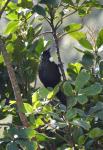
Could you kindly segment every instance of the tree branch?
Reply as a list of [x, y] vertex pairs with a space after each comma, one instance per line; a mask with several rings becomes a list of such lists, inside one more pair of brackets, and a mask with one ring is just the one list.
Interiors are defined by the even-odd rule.
[[75, 14], [77, 10], [74, 11], [66, 15], [62, 18], [63, 19], [58, 21], [55, 27], [58, 28], [59, 28], [62, 23], [62, 20], [63, 20], [66, 18], [74, 14], [74, 12]]
[[[18, 109], [22, 107], [23, 105], [21, 94], [18, 84], [15, 73], [12, 66], [9, 56], [6, 50], [5, 45], [2, 40], [1, 38], [0, 41], [0, 50], [2, 53], [4, 60], [5, 63], [7, 67], [7, 69], [9, 76], [12, 86], [14, 92], [15, 100], [16, 98], [17, 107]], [[28, 121], [24, 113], [20, 112], [19, 111], [19, 115], [22, 123], [25, 127], [28, 127], [29, 125]], [[1, 8], [0, 15], [0, 20], [1, 18], [1, 17], [7, 6], [10, 1], [11, 0], [7, 0], [7, 1], [2, 9]]]
[[56, 46], [56, 50], [58, 58], [59, 66], [62, 74], [63, 80], [64, 82], [66, 79], [66, 78], [63, 65], [60, 54], [59, 44], [57, 35], [56, 31], [57, 33], [56, 29], [57, 30], [54, 25], [53, 21], [54, 19], [54, 15], [55, 15], [53, 11], [54, 10], [49, 9], [50, 11], [50, 18], [51, 16], [50, 21], [49, 23], [52, 29], [52, 32], [53, 36]]
[[[15, 73], [12, 66], [9, 56], [5, 48], [5, 46], [2, 40], [0, 38], [0, 51], [1, 51], [4, 58], [4, 61], [7, 67], [7, 69], [9, 76], [11, 82], [15, 97], [17, 105], [17, 107], [18, 109], [22, 107], [23, 105], [22, 99], [20, 91], [16, 77]], [[30, 126], [29, 125], [29, 124], [26, 117], [24, 113], [20, 112], [19, 113], [19, 114], [22, 124], [26, 127]]]
[[2, 15], [6, 8], [8, 4], [11, 0], [7, 0], [7, 1], [2, 9], [1, 8], [0, 15], [0, 19]]

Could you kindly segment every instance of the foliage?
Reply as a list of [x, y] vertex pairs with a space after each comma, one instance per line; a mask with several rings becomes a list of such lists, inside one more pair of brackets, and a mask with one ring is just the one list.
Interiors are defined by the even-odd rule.
[[[74, 23], [69, 24], [62, 29], [63, 33], [59, 33], [58, 29], [60, 28], [65, 18], [66, 18], [75, 13], [83, 19], [86, 15], [89, 15], [93, 8], [102, 9], [103, 7], [97, 0], [75, 0], [40, 0], [35, 6], [31, 0], [18, 0], [18, 3], [11, 1], [6, 8], [6, 18], [8, 22], [5, 30], [1, 36], [5, 42], [6, 48], [10, 56], [16, 75], [23, 99], [23, 108], [17, 108], [12, 88], [5, 65], [2, 55], [1, 53], [0, 58], [0, 117], [0, 138], [1, 150], [26, 150], [49, 149], [53, 149], [62, 150], [66, 149], [70, 150], [73, 148], [76, 150], [84, 149], [82, 150], [102, 150], [103, 148], [103, 74], [103, 61], [99, 51], [103, 44], [103, 29], [100, 30], [95, 40], [94, 44], [89, 40], [87, 34], [81, 30], [85, 25]], [[43, 32], [44, 26], [44, 21], [47, 21], [55, 34], [54, 39], [57, 34], [59, 39], [66, 34], [71, 37], [79, 43], [82, 48], [80, 49], [75, 47], [76, 50], [83, 54], [81, 61], [74, 63], [69, 63], [67, 67], [67, 75], [69, 79], [58, 85], [53, 89], [47, 89], [43, 87], [38, 89], [36, 89], [34, 82], [36, 83], [38, 64], [40, 55], [47, 47], [53, 45], [51, 40], [45, 41], [45, 34], [54, 34], [50, 31]], [[62, 90], [67, 97], [67, 107], [61, 104], [55, 96], [60, 86], [62, 86]], [[25, 113], [29, 121], [30, 127], [28, 128], [24, 128], [21, 123], [17, 112], [21, 112]], [[5, 5], [5, 0], [0, 0], [0, 6], [1, 8]]]

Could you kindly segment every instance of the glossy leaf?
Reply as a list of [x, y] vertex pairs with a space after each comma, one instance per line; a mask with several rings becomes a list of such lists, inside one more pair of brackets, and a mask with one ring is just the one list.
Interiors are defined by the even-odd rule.
[[80, 93], [84, 94], [88, 96], [94, 96], [99, 94], [102, 90], [102, 85], [98, 83], [95, 83], [91, 85], [91, 86], [80, 90]]
[[69, 96], [73, 95], [73, 90], [71, 85], [69, 81], [65, 81], [67, 82], [64, 82], [63, 86], [64, 94], [67, 94], [65, 95]]
[[76, 97], [76, 98], [79, 103], [83, 105], [84, 104], [88, 102], [88, 99], [86, 95], [81, 95], [83, 94], [79, 95]]
[[75, 96], [72, 96], [67, 99], [68, 108], [71, 108], [77, 104], [77, 100]]
[[89, 53], [85, 53], [82, 58], [82, 61], [81, 62], [83, 66], [87, 69], [91, 69], [89, 68], [93, 67], [94, 63], [94, 58], [93, 54]]
[[86, 85], [90, 78], [90, 75], [86, 72], [80, 72], [76, 79], [76, 83], [75, 81], [76, 87], [76, 91], [79, 91], [82, 87], [83, 89], [84, 85]]
[[33, 9], [33, 11], [39, 14], [39, 15], [46, 16], [46, 14], [45, 10], [42, 6], [38, 5], [35, 5]]

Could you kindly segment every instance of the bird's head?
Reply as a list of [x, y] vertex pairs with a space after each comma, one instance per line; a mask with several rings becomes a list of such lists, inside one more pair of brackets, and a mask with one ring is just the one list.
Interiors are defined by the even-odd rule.
[[42, 60], [48, 59], [48, 61], [51, 56], [50, 53], [50, 48], [48, 49], [47, 50], [42, 52], [41, 57]]
[[55, 50], [50, 48], [46, 49], [48, 50], [43, 51], [41, 55], [40, 60], [44, 60], [47, 61], [45, 60], [49, 61], [48, 60], [52, 62], [53, 62], [53, 61], [57, 63], [57, 55]]

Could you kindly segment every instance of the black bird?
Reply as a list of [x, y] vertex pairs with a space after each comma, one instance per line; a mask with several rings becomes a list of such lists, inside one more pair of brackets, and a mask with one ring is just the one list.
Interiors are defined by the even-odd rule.
[[[50, 61], [51, 56], [50, 51], [50, 47], [48, 50], [44, 51], [41, 55], [41, 57], [39, 67], [39, 71], [38, 69], [39, 73], [39, 77], [41, 81], [46, 88], [49, 87], [50, 87], [54, 88], [61, 80], [61, 73], [60, 73], [58, 65], [54, 62]], [[60, 89], [59, 91], [56, 95], [61, 102], [62, 104], [66, 105], [66, 97], [62, 91]]]

